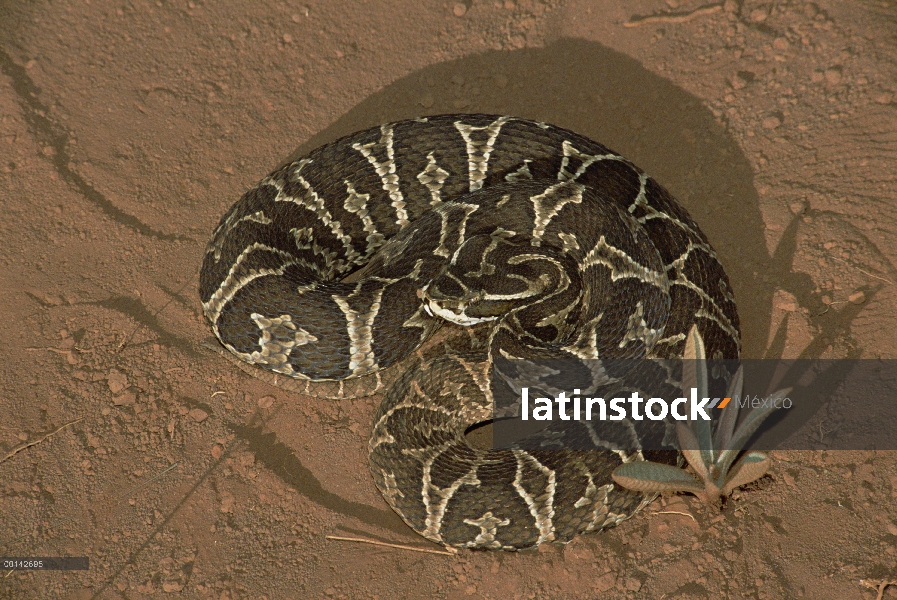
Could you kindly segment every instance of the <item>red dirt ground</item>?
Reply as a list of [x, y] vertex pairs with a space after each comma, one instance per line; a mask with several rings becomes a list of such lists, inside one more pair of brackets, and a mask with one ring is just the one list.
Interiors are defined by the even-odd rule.
[[211, 338], [197, 299], [197, 274], [206, 240], [220, 216], [242, 192], [285, 159], [346, 133], [389, 120], [449, 112], [493, 112], [535, 118], [579, 131], [614, 148], [647, 170], [679, 197], [715, 244], [736, 288], [747, 356], [897, 357], [897, 219], [897, 6], [893, 1], [587, 0], [360, 1], [9, 0], [0, 4], [0, 282], [0, 556], [84, 555], [92, 560], [89, 572], [0, 572], [0, 597], [5, 598], [565, 598], [794, 598], [872, 600], [874, 583], [897, 579], [897, 452], [775, 451], [771, 475], [737, 494], [722, 513], [708, 512], [690, 495], [659, 501], [617, 529], [529, 553], [436, 555], [330, 540], [327, 535], [357, 536], [431, 549], [384, 504], [367, 471], [366, 445], [376, 399], [333, 401], [304, 398], [252, 379], [199, 344]]

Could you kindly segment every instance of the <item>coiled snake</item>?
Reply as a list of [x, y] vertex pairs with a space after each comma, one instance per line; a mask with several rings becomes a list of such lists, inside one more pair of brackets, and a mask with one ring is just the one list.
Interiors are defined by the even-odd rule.
[[[459, 114], [406, 120], [358, 132], [319, 148], [272, 173], [243, 195], [222, 218], [208, 245], [201, 270], [200, 289], [204, 312], [220, 342], [240, 359], [296, 380], [345, 381], [375, 377], [382, 370], [405, 359], [376, 416], [370, 444], [371, 471], [386, 500], [412, 528], [437, 543], [470, 548], [521, 549], [549, 541], [566, 542], [579, 532], [600, 530], [630, 516], [651, 498], [613, 486], [610, 474], [622, 460], [641, 460], [647, 453], [597, 447], [578, 451], [473, 448], [464, 437], [468, 427], [494, 418], [495, 361], [542, 356], [580, 361], [682, 357], [686, 332], [697, 323], [710, 358], [738, 358], [740, 345], [738, 317], [728, 280], [715, 254], [697, 225], [666, 190], [628, 161], [588, 138], [544, 123], [503, 116]], [[417, 351], [441, 324], [463, 333], [424, 351]]]

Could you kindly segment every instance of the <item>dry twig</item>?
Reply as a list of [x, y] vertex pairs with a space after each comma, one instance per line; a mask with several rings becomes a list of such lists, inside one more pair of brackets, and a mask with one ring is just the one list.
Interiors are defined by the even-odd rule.
[[634, 16], [628, 21], [624, 23], [624, 27], [631, 28], [646, 24], [657, 23], [671, 23], [675, 24], [688, 22], [698, 17], [715, 13], [721, 11], [723, 6], [721, 3], [704, 6], [687, 12], [667, 13], [645, 16]]
[[28, 448], [38, 444], [67, 427], [82, 420], [83, 420], [83, 417], [74, 420], [63, 425], [38, 439], [32, 441], [22, 445], [8, 453], [0, 462], [1, 464], [16, 454]]
[[889, 284], [894, 285], [891, 281], [883, 277], [874, 274], [861, 268], [854, 265], [838, 257], [830, 256], [832, 259], [842, 263], [863, 273], [869, 276]]
[[341, 541], [346, 541], [371, 544], [374, 545], [419, 552], [453, 556], [457, 555], [457, 550], [448, 546], [446, 550], [440, 550], [421, 548], [410, 546], [383, 542], [361, 538], [356, 538], [326, 535], [326, 539]]
[[649, 514], [653, 515], [666, 514], [675, 514], [685, 516], [691, 518], [696, 524], [697, 522], [696, 518], [692, 514], [684, 512], [678, 511], [657, 511]]

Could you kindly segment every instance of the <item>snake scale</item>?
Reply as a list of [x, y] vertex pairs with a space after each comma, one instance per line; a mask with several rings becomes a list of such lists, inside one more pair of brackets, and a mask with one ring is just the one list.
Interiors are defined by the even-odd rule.
[[[222, 345], [242, 360], [294, 380], [337, 381], [369, 378], [397, 363], [401, 374], [387, 389], [369, 441], [371, 472], [385, 499], [407, 524], [431, 541], [458, 547], [515, 550], [550, 542], [566, 542], [579, 532], [598, 531], [628, 518], [652, 498], [614, 486], [610, 474], [621, 461], [646, 459], [648, 452], [618, 450], [599, 443], [585, 450], [475, 448], [464, 435], [470, 427], [495, 417], [496, 363], [547, 357], [586, 362], [681, 357], [688, 329], [697, 324], [710, 358], [738, 358], [740, 349], [739, 324], [733, 294], [718, 258], [698, 226], [665, 189], [624, 158], [582, 135], [540, 122], [497, 115], [456, 114], [401, 121], [357, 132], [325, 145], [270, 174], [241, 197], [222, 218], [206, 248], [199, 287], [205, 314]], [[458, 333], [425, 350], [418, 350], [442, 325]], [[674, 450], [651, 460], [677, 461]]]

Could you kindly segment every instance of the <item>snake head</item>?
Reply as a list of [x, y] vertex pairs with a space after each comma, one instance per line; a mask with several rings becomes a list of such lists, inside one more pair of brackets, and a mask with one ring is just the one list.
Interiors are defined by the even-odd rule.
[[[459, 325], [470, 326], [489, 321], [494, 321], [521, 310], [531, 311], [530, 320], [537, 323], [544, 317], [550, 317], [575, 301], [580, 288], [572, 282], [569, 273], [575, 271], [576, 265], [552, 248], [539, 248], [507, 240], [503, 229], [500, 234], [472, 236], [463, 243], [441, 270], [418, 294], [427, 313]], [[556, 302], [550, 306], [535, 309], [535, 305], [553, 296]]]
[[[464, 326], [472, 326], [484, 322], [497, 320], [502, 315], [506, 313], [509, 307], [502, 303], [487, 301], [485, 291], [474, 291], [463, 289], [461, 294], [457, 295], [453, 293], [459, 286], [443, 275], [431, 281], [428, 285], [418, 292], [423, 304], [424, 311], [431, 316], [439, 317], [453, 323]], [[448, 293], [441, 287], [440, 283], [449, 289]]]

